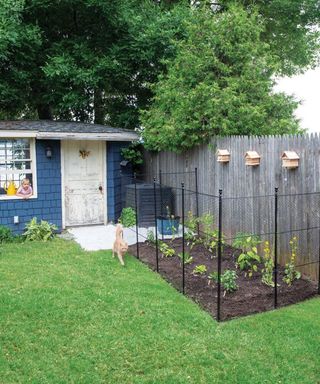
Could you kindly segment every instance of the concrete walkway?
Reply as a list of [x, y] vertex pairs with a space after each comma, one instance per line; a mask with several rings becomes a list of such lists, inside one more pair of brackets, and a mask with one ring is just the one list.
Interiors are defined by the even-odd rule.
[[[69, 228], [68, 231], [73, 237], [73, 238], [84, 250], [91, 251], [103, 250], [112, 249], [113, 243], [115, 239], [115, 225], [109, 224], [105, 226], [101, 225]], [[124, 228], [124, 240], [130, 245], [136, 244], [136, 231], [134, 226], [130, 228]], [[146, 240], [148, 231], [155, 232], [155, 227], [151, 227], [147, 228], [139, 228], [139, 242], [145, 242]], [[179, 230], [179, 235], [176, 237], [181, 237], [181, 227]], [[163, 238], [171, 238], [171, 236], [166, 236]]]

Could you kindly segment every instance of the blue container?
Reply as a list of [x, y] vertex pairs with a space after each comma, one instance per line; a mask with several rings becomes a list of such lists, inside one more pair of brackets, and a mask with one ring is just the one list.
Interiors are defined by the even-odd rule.
[[169, 218], [160, 216], [158, 217], [157, 218], [157, 226], [158, 232], [162, 235], [170, 235], [177, 234], [178, 232], [179, 227], [180, 217], [176, 216], [173, 218]]

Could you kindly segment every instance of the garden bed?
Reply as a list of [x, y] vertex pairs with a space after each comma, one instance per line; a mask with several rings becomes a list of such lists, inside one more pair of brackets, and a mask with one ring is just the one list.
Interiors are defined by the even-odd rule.
[[[235, 292], [224, 294], [223, 288], [221, 288], [221, 319], [223, 320], [255, 313], [263, 312], [274, 308], [274, 288], [262, 283], [260, 270], [264, 267], [259, 264], [259, 271], [254, 273], [251, 278], [245, 275], [245, 272], [238, 269], [236, 271], [238, 277], [236, 281], [238, 288]], [[202, 244], [197, 244], [190, 251], [189, 247], [185, 246], [185, 252], [188, 252], [193, 258], [193, 263], [185, 265], [185, 294], [197, 303], [214, 317], [217, 315], [217, 284], [209, 281], [208, 277], [211, 272], [217, 271], [217, 258], [212, 255]], [[278, 269], [278, 305], [279, 307], [299, 302], [313, 296], [317, 293], [317, 285], [304, 277], [294, 281], [290, 287], [282, 280], [284, 275], [284, 268], [279, 266]], [[175, 256], [169, 257], [164, 257], [159, 250], [159, 273], [171, 284], [178, 290], [182, 291], [182, 266], [180, 258], [176, 255], [182, 252], [182, 239], [176, 239], [172, 242], [166, 241], [168, 245], [175, 250]], [[152, 270], [156, 270], [156, 253], [155, 246], [147, 243], [139, 243], [139, 256], [140, 260], [149, 266]], [[223, 248], [222, 261], [222, 272], [228, 269], [235, 270], [235, 263], [240, 251], [226, 244]], [[202, 275], [194, 275], [193, 271], [196, 265], [206, 265], [207, 271]], [[136, 244], [129, 247], [129, 253], [136, 255]]]

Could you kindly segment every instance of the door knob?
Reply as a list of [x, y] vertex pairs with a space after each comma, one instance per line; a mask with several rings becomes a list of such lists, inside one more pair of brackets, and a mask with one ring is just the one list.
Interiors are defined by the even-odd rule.
[[103, 188], [100, 184], [99, 188], [98, 188], [101, 193], [102, 193], [103, 189]]

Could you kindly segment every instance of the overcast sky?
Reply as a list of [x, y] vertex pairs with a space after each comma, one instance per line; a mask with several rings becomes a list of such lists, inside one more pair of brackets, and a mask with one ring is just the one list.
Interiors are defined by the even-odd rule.
[[278, 85], [276, 86], [276, 90], [280, 90], [293, 95], [302, 101], [302, 103], [297, 110], [296, 115], [301, 121], [302, 128], [307, 128], [309, 132], [320, 132], [320, 67], [316, 69], [307, 71], [305, 74], [289, 78], [284, 78], [278, 81]]

